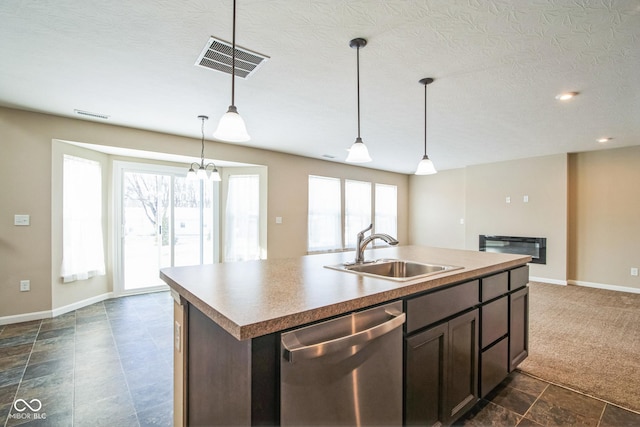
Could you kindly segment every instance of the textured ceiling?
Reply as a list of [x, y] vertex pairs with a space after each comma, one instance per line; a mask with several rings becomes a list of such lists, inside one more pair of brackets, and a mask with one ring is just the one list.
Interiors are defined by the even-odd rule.
[[[495, 161], [640, 144], [640, 2], [636, 0], [530, 0], [526, 1], [434, 0], [238, 0], [237, 44], [271, 57], [249, 80], [236, 80], [236, 104], [253, 139], [246, 145], [320, 158], [327, 153], [342, 163], [356, 136], [356, 52], [348, 46], [352, 38], [365, 37], [369, 44], [360, 51], [362, 136], [374, 160], [365, 166], [412, 174], [423, 153], [423, 88], [417, 81], [426, 76], [437, 79], [428, 88], [428, 154], [439, 170]], [[1, 0], [0, 11], [0, 105], [90, 120], [74, 114], [74, 108], [109, 115], [109, 123], [200, 138], [199, 114], [211, 116], [206, 129], [208, 140], [230, 100], [230, 76], [193, 65], [210, 36], [231, 40], [231, 0], [136, 0], [128, 3], [90, 0]], [[580, 91], [580, 96], [564, 104], [553, 98], [562, 91]], [[603, 146], [595, 140], [604, 136], [615, 138]]]

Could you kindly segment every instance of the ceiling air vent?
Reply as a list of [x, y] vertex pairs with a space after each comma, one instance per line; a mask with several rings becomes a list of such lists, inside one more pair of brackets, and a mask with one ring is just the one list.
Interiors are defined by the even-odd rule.
[[[195, 65], [221, 72], [228, 74], [232, 74], [232, 44], [223, 40], [211, 36], [198, 58]], [[242, 78], [247, 78], [253, 74], [269, 57], [265, 55], [246, 49], [236, 45], [235, 54], [236, 54], [235, 65], [235, 76]]]

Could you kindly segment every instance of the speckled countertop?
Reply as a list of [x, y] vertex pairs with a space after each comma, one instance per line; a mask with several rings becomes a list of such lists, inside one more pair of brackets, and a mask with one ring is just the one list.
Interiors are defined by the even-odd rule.
[[312, 255], [295, 258], [167, 268], [161, 270], [160, 277], [176, 292], [236, 338], [240, 340], [253, 338], [428, 290], [526, 264], [530, 260], [528, 256], [413, 246], [400, 246], [368, 250], [365, 254], [365, 259], [395, 258], [428, 263], [461, 266], [465, 268], [418, 279], [399, 282], [328, 269], [323, 267], [354, 260], [354, 252]]

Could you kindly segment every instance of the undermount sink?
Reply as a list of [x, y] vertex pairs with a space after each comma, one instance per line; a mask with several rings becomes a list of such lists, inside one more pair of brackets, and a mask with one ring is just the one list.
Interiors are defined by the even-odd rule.
[[336, 270], [377, 277], [398, 281], [405, 281], [463, 268], [459, 266], [441, 265], [437, 264], [421, 263], [411, 261], [392, 259], [380, 259], [360, 264], [351, 263], [326, 266], [325, 267]]

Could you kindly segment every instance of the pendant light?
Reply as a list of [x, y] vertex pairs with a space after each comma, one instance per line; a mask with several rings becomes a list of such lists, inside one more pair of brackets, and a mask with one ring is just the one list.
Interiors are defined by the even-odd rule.
[[367, 44], [366, 39], [361, 38], [357, 38], [350, 41], [350, 48], [356, 48], [357, 52], [357, 131], [358, 131], [356, 140], [349, 150], [349, 153], [346, 159], [346, 162], [353, 163], [363, 163], [372, 161], [367, 148], [361, 138], [360, 133], [360, 79], [359, 56], [359, 50]]
[[229, 142], [245, 142], [250, 140], [250, 136], [247, 132], [245, 122], [239, 114], [235, 105], [235, 82], [236, 48], [236, 0], [233, 0], [233, 14], [232, 37], [232, 62], [231, 67], [232, 71], [231, 98], [231, 104], [226, 112], [220, 120], [217, 128], [213, 135], [217, 139]]
[[432, 78], [424, 78], [419, 81], [420, 84], [424, 85], [424, 92], [425, 90], [424, 101], [424, 155], [421, 161], [419, 163], [415, 175], [428, 175], [438, 173], [434, 166], [432, 162], [429, 158], [427, 154], [427, 89], [427, 85], [431, 84], [435, 80]]
[[[212, 162], [205, 165], [204, 162], [204, 124], [205, 120], [208, 120], [208, 116], [201, 115], [197, 118], [201, 120], [201, 132], [202, 136], [201, 141], [201, 163], [199, 164], [196, 162], [191, 163], [190, 168], [187, 174], [187, 180], [194, 180], [198, 179], [203, 180], [207, 179], [207, 177], [212, 181], [221, 181], [221, 177], [217, 169], [216, 165]], [[208, 175], [208, 169], [211, 165], [212, 170]], [[198, 168], [197, 173], [194, 169], [194, 165]]]

